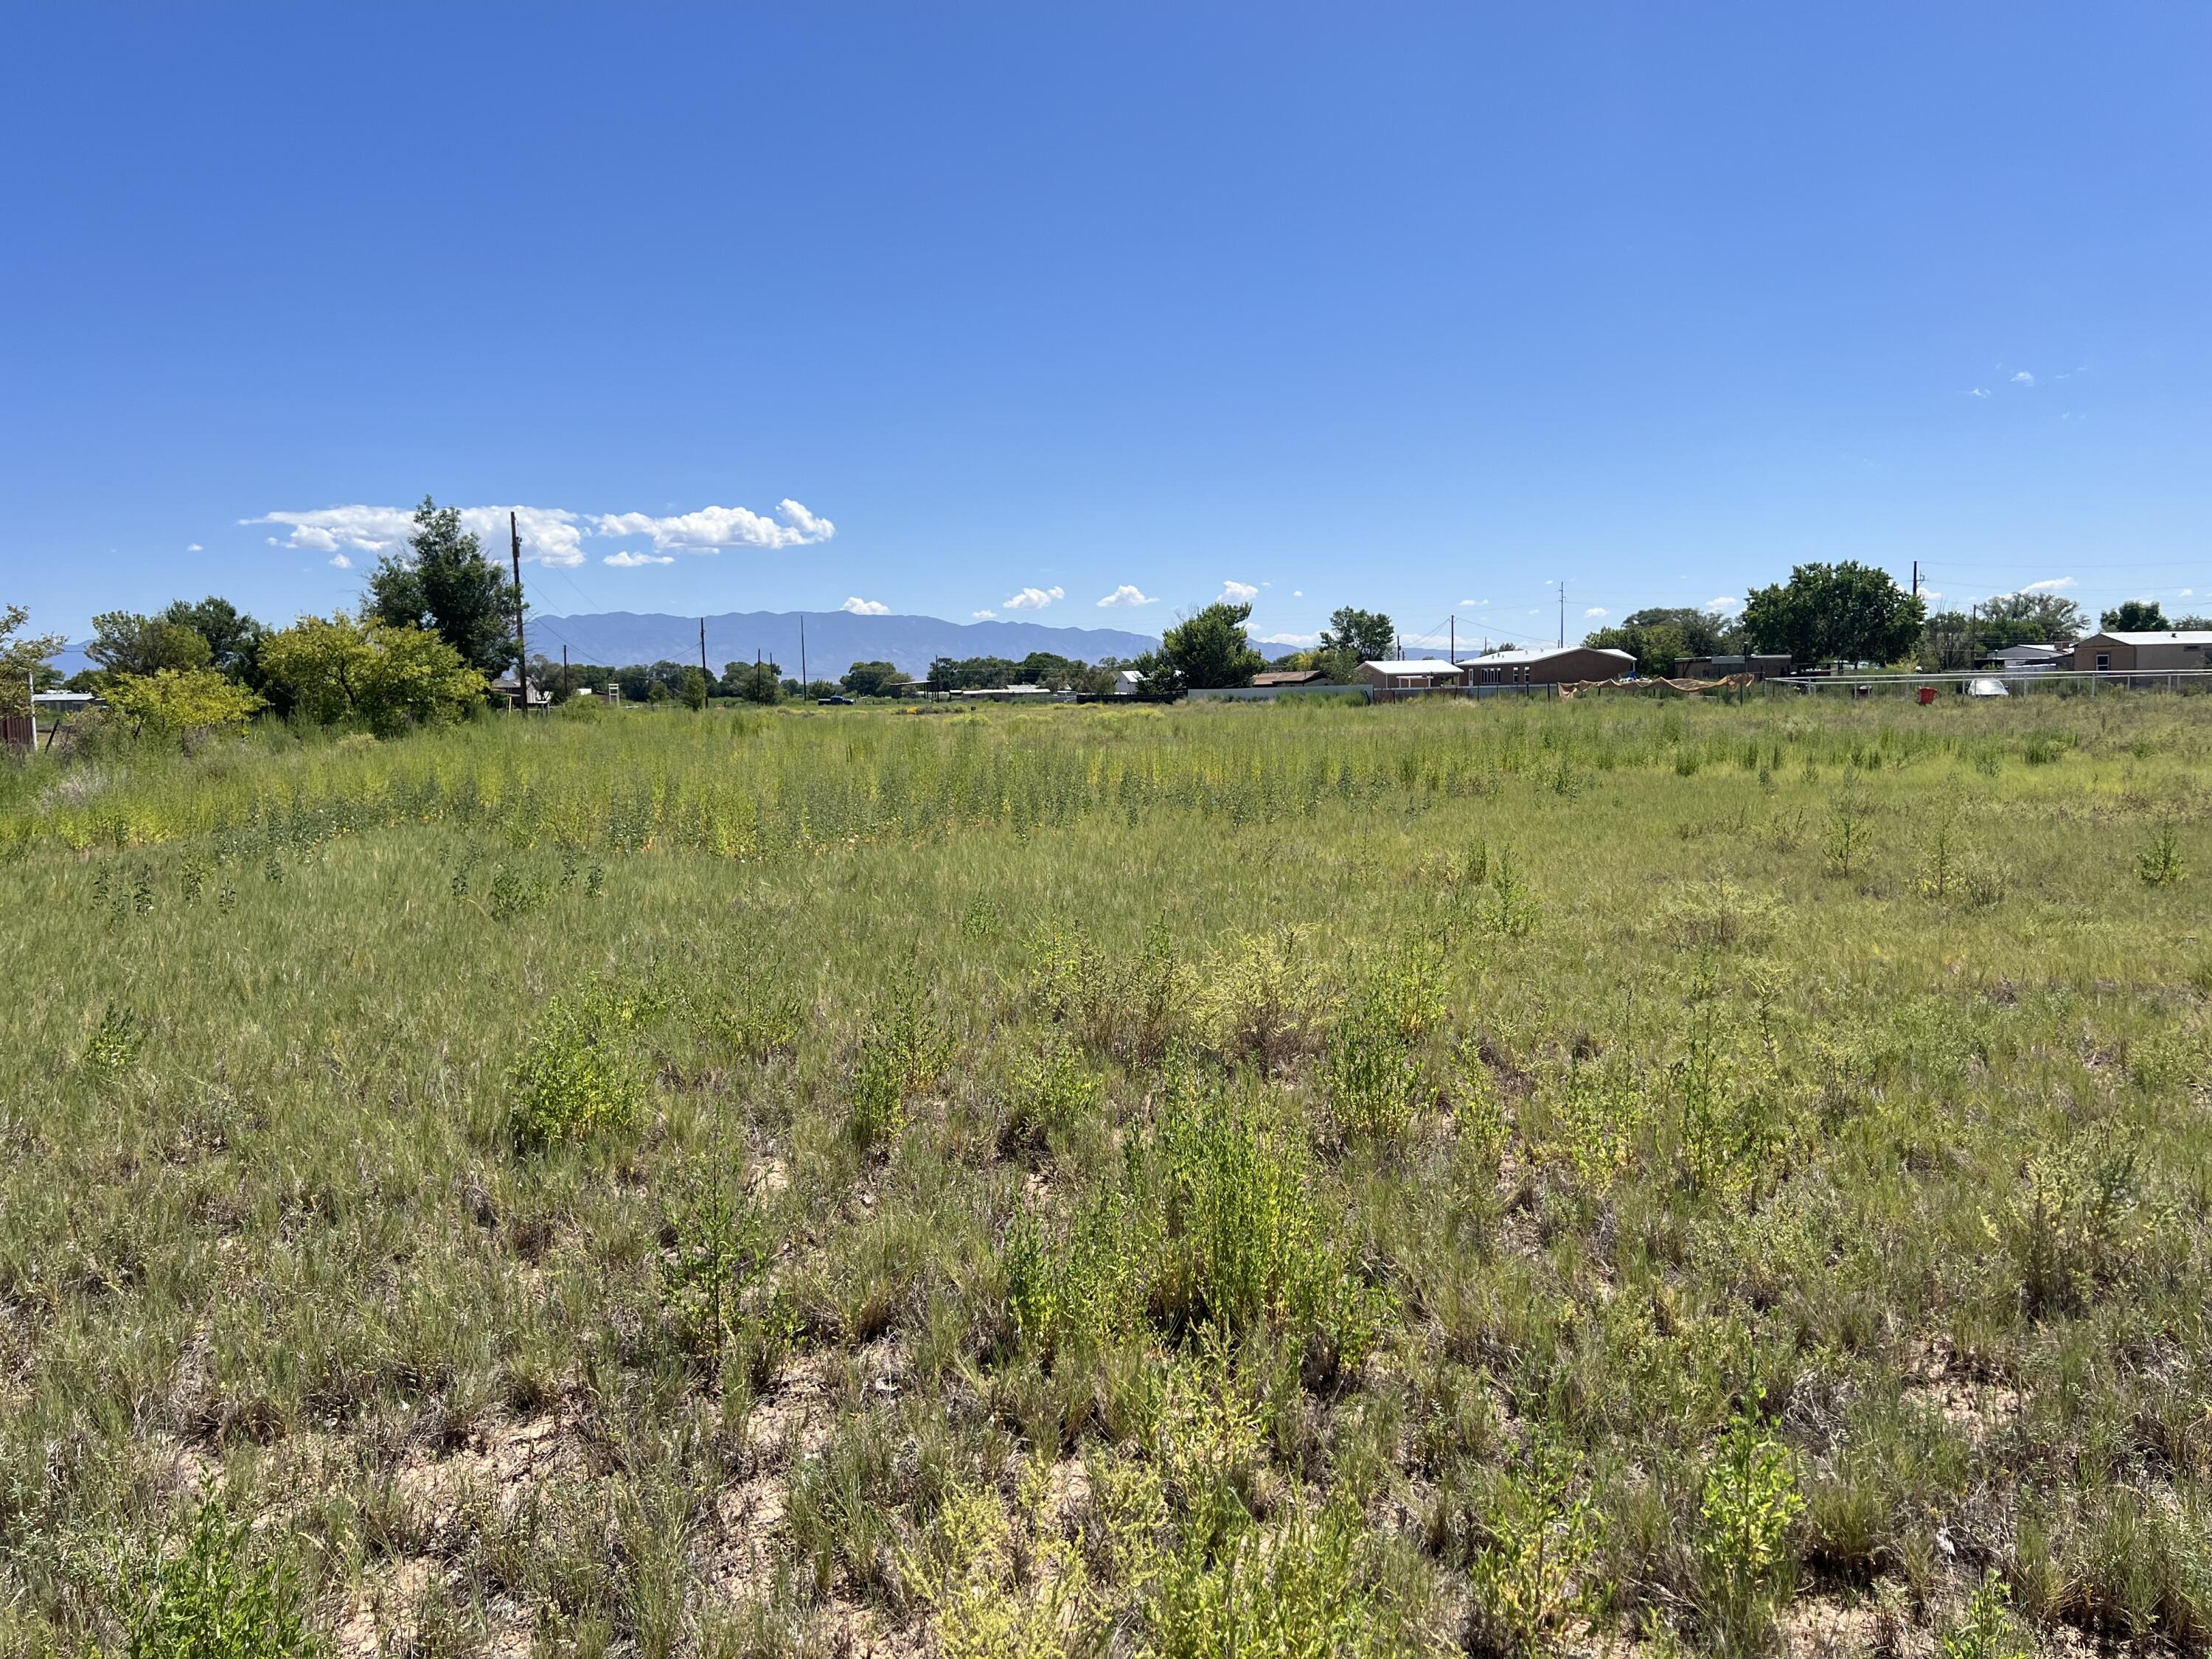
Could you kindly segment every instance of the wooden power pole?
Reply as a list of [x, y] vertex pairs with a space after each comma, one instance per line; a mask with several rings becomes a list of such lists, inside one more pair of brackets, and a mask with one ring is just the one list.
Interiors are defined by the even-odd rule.
[[708, 674], [706, 644], [704, 629], [704, 620], [702, 617], [699, 621], [699, 656], [701, 671], [703, 676]]
[[515, 591], [515, 619], [518, 647], [517, 675], [520, 709], [526, 714], [528, 710], [527, 655], [524, 624], [524, 599], [520, 569], [520, 538], [516, 514], [510, 511], [511, 560]]

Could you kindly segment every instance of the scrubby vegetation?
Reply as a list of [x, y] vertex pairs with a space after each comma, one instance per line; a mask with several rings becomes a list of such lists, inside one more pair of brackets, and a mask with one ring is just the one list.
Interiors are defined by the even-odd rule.
[[2025, 1654], [2060, 1639], [2176, 1652], [2212, 1643], [2212, 1095], [2203, 717], [2194, 699], [2112, 697], [2023, 708], [1680, 703], [610, 714], [469, 721], [382, 742], [288, 732], [0, 773], [0, 954], [13, 994], [0, 1078], [0, 1651], [35, 1655], [1341, 1654], [1591, 1650]]

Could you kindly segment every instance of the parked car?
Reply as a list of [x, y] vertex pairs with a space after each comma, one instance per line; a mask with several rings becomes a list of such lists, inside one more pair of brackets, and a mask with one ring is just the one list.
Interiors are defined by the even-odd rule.
[[853, 706], [855, 699], [840, 693], [828, 696], [821, 697], [817, 700], [819, 706]]

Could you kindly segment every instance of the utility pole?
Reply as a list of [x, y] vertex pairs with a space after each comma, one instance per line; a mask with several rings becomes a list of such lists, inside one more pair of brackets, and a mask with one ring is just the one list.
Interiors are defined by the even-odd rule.
[[803, 696], [808, 684], [805, 618], [803, 611], [799, 618], [801, 665], [800, 684]]
[[1564, 617], [1565, 597], [1565, 585], [1563, 580], [1559, 584], [1559, 618], [1558, 646], [1564, 648]]
[[1450, 642], [1449, 648], [1449, 654], [1455, 667], [1457, 664], [1455, 638], [1455, 612], [1450, 618], [1449, 636]]
[[570, 696], [570, 678], [568, 645], [564, 642], [562, 648], [562, 693], [564, 702]]
[[1916, 599], [1920, 595], [1921, 586], [1920, 562], [1917, 559], [1913, 561], [1911, 593]]
[[516, 514], [510, 511], [511, 558], [515, 592], [515, 618], [518, 646], [517, 674], [520, 708], [526, 714], [529, 708], [526, 645], [524, 627], [524, 601], [520, 568], [520, 538]]
[[699, 621], [699, 653], [701, 671], [703, 676], [707, 674], [707, 655], [704, 629], [704, 621], [702, 617]]

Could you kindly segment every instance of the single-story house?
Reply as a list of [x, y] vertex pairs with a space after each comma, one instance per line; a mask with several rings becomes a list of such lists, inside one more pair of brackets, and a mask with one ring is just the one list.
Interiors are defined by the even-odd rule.
[[1686, 678], [1717, 678], [1747, 673], [1757, 680], [1789, 676], [1792, 670], [1792, 659], [1787, 653], [1771, 653], [1726, 654], [1680, 659], [1676, 665], [1675, 677]]
[[2009, 672], [2033, 672], [2064, 667], [2070, 663], [2071, 647], [2025, 642], [1984, 653], [1976, 664], [1977, 667], [1990, 667]]
[[1052, 688], [1036, 684], [1013, 684], [1004, 687], [962, 689], [949, 694], [957, 699], [1002, 702], [1022, 702], [1050, 701], [1059, 695]]
[[1458, 665], [1446, 659], [1363, 661], [1355, 671], [1359, 680], [1381, 690], [1405, 693], [1428, 690], [1464, 683]]
[[2212, 667], [2212, 629], [2148, 631], [2101, 631], [2080, 641], [2074, 648], [2070, 663], [2075, 671], [2112, 672], [2166, 672]]
[[1478, 687], [1516, 684], [1554, 684], [1601, 681], [1633, 674], [1636, 662], [1632, 653], [1613, 647], [1525, 647], [1493, 651], [1461, 663], [1469, 683]]
[[1321, 683], [1326, 677], [1322, 671], [1316, 669], [1300, 671], [1270, 671], [1255, 675], [1252, 683], [1255, 687], [1273, 687], [1308, 685]]
[[[489, 689], [494, 697], [501, 700], [512, 710], [519, 706], [517, 680], [512, 674], [491, 681]], [[527, 688], [527, 707], [532, 709], [550, 708], [552, 702], [551, 692], [538, 682], [530, 682]]]
[[1119, 697], [1133, 697], [1139, 695], [1146, 677], [1141, 672], [1132, 669], [1122, 669], [1117, 672], [1111, 691], [1112, 696]]

